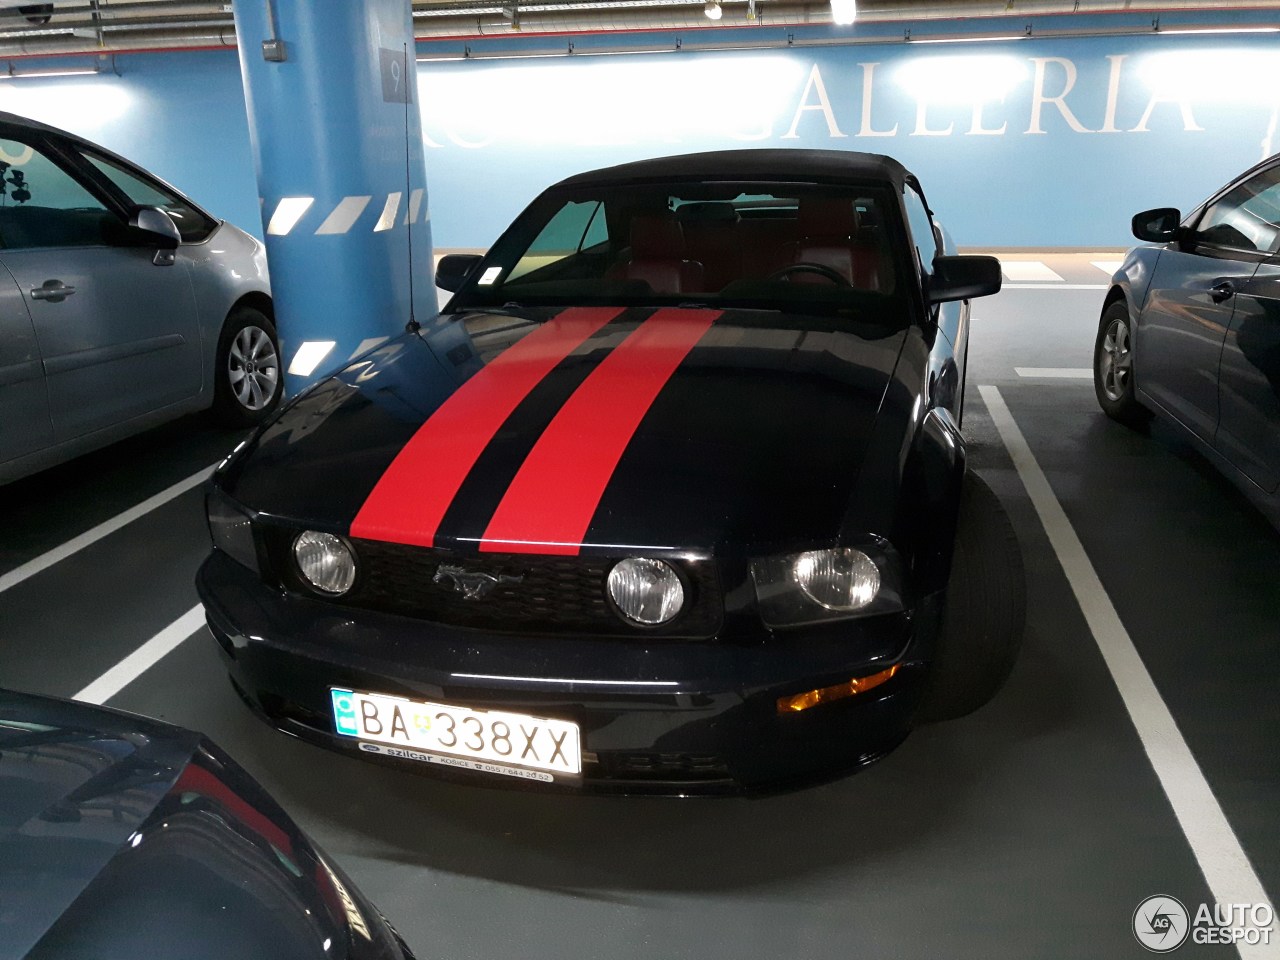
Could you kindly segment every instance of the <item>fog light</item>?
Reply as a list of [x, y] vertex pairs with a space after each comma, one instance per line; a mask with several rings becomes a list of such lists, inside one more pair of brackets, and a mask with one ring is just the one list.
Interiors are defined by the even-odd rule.
[[617, 563], [608, 575], [607, 585], [610, 596], [617, 607], [629, 620], [646, 625], [657, 625], [669, 621], [679, 613], [684, 603], [684, 588], [677, 573], [671, 566], [659, 560], [643, 558], [630, 558]]
[[800, 712], [822, 704], [850, 697], [882, 685], [898, 672], [900, 665], [895, 665], [885, 670], [862, 678], [855, 678], [843, 683], [813, 690], [796, 695], [779, 698], [777, 702], [777, 711], [781, 714]]
[[300, 575], [316, 590], [330, 596], [342, 595], [349, 591], [354, 582], [356, 570], [354, 557], [350, 548], [344, 540], [332, 534], [315, 531], [305, 531], [297, 536], [294, 542], [294, 553]]

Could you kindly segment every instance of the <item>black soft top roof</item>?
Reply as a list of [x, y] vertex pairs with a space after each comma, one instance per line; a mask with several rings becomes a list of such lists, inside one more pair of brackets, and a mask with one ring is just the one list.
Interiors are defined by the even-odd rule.
[[882, 181], [891, 184], [899, 190], [911, 175], [898, 161], [884, 155], [835, 150], [767, 149], [746, 149], [697, 153], [638, 161], [578, 174], [565, 179], [552, 188], [689, 179], [700, 180], [749, 180], [795, 182], [850, 182]]

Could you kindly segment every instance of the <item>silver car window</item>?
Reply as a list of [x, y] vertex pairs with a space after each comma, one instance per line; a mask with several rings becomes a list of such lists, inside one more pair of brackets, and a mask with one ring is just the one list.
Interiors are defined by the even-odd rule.
[[120, 220], [80, 183], [34, 145], [14, 140], [0, 139], [0, 246], [11, 249], [97, 245], [106, 245], [112, 232], [120, 229]]
[[1280, 252], [1280, 166], [1274, 166], [1237, 185], [1206, 209], [1197, 227], [1196, 237], [1199, 241], [1240, 250], [1268, 253]]
[[118, 188], [135, 205], [157, 206], [166, 211], [177, 225], [184, 242], [197, 242], [205, 238], [216, 224], [195, 209], [180, 196], [149, 179], [145, 178], [107, 158], [85, 150], [80, 150], [81, 155]]

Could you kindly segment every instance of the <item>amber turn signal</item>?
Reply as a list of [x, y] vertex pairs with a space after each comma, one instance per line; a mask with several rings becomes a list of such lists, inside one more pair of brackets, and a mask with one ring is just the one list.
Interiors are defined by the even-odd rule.
[[850, 697], [882, 685], [898, 672], [900, 665], [896, 664], [890, 668], [865, 677], [855, 678], [843, 683], [809, 691], [800, 694], [779, 698], [777, 702], [778, 713], [783, 714], [799, 712], [823, 704]]

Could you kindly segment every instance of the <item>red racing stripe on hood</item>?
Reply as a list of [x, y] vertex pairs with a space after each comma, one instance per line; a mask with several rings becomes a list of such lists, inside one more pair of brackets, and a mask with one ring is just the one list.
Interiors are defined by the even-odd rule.
[[433, 546], [439, 524], [473, 465], [506, 419], [544, 377], [582, 343], [623, 312], [623, 307], [574, 308], [564, 311], [523, 337], [462, 384], [422, 425], [384, 472], [351, 523], [351, 536], [427, 547]]
[[554, 417], [525, 460], [490, 521], [479, 547], [480, 551], [576, 555], [605, 490], [624, 451], [652, 403], [683, 360], [721, 314], [720, 310], [665, 308], [656, 312], [606, 357]]

